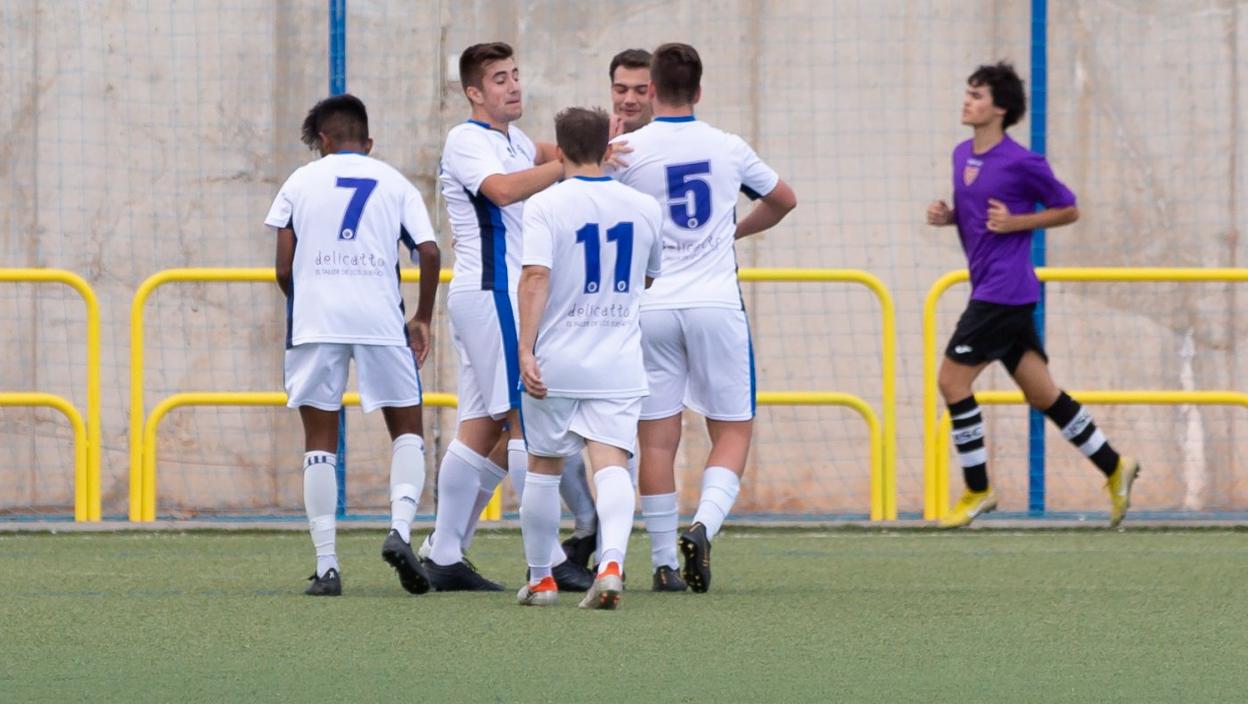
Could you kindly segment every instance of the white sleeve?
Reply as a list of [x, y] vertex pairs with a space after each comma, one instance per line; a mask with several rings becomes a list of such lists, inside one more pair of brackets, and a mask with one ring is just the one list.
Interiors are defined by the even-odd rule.
[[283, 185], [275, 198], [265, 219], [265, 225], [277, 229], [293, 227], [293, 198], [295, 174], [292, 174]]
[[662, 237], [662, 211], [655, 200], [646, 220], [651, 229], [653, 236], [646, 269], [646, 276], [657, 279], [661, 273], [661, 266], [663, 246]]
[[444, 164], [449, 174], [471, 192], [474, 196], [479, 194], [481, 184], [488, 176], [506, 173], [502, 163], [495, 154], [489, 140], [489, 135], [484, 132], [484, 127], [475, 129], [462, 129], [452, 134], [445, 147]]
[[418, 190], [409, 182], [404, 179], [403, 199], [400, 217], [401, 221], [400, 241], [410, 250], [413, 262], [417, 261], [416, 246], [428, 242], [436, 242], [436, 237], [424, 202]]
[[543, 199], [529, 199], [525, 206], [522, 227], [523, 238], [521, 262], [522, 266], [535, 265], [552, 268], [554, 239], [552, 228], [545, 211]]
[[740, 175], [743, 193], [752, 200], [768, 195], [775, 188], [779, 181], [779, 175], [769, 166], [759, 158], [755, 152], [745, 141], [738, 137], [733, 137], [737, 143], [734, 147], [740, 166]]

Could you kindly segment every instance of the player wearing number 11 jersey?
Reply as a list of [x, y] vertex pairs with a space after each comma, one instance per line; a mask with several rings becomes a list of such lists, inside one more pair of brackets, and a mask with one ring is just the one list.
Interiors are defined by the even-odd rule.
[[633, 451], [642, 399], [648, 392], [638, 319], [642, 291], [659, 273], [661, 254], [659, 206], [654, 200], [603, 175], [602, 164], [609, 137], [609, 118], [603, 111], [571, 108], [556, 116], [556, 135], [566, 180], [529, 199], [523, 219], [523, 270], [519, 286], [520, 330], [519, 359], [526, 395], [522, 397], [525, 438], [530, 458], [520, 514], [530, 581], [517, 594], [520, 605], [551, 605], [558, 599], [551, 557], [558, 544], [559, 490], [563, 459], [587, 449], [594, 476], [601, 548], [597, 578], [580, 606], [587, 608], [615, 608], [622, 588], [622, 569], [635, 507], [634, 490], [626, 465]]
[[[692, 526], [681, 536], [685, 580], [694, 591], [705, 592], [710, 583], [709, 546], [735, 501], [751, 441], [755, 389], [752, 347], [736, 274], [735, 240], [771, 228], [797, 205], [794, 193], [744, 140], [696, 120], [693, 109], [700, 98], [701, 59], [694, 48], [684, 44], [664, 44], [654, 51], [650, 68], [650, 89], [655, 117], [651, 123], [627, 135], [629, 164], [615, 175], [619, 181], [654, 197], [663, 206], [663, 277], [643, 296], [641, 319], [645, 362], [651, 394], [643, 404], [639, 434], [641, 447], [640, 488], [643, 515], [651, 540], [655, 590], [662, 590], [661, 573], [676, 567], [676, 506], [674, 461], [681, 434], [681, 413], [686, 407], [706, 416], [712, 446], [703, 477], [700, 501]], [[743, 220], [736, 222], [737, 197], [741, 193], [760, 201]]]

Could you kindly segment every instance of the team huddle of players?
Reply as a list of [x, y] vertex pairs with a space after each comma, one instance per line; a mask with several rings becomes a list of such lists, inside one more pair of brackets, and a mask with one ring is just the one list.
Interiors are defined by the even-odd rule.
[[[619, 53], [609, 65], [614, 112], [570, 107], [555, 117], [555, 144], [536, 143], [513, 124], [523, 113], [520, 75], [511, 47], [497, 42], [470, 46], [460, 56], [459, 73], [471, 116], [447, 134], [439, 177], [456, 257], [446, 303], [458, 366], [458, 428], [438, 467], [435, 529], [413, 550], [411, 528], [425, 480], [420, 368], [428, 354], [441, 259], [427, 211], [416, 188], [393, 168], [371, 157], [365, 106], [352, 95], [333, 96], [314, 105], [303, 125], [303, 141], [322, 157], [295, 171], [282, 187], [265, 222], [277, 231], [277, 276], [288, 305], [285, 387], [305, 426], [304, 499], [317, 560], [308, 595], [339, 595], [342, 587], [335, 542], [337, 420], [351, 359], [355, 360], [362, 409], [382, 409], [393, 443], [390, 479], [391, 524], [381, 552], [407, 591], [501, 591], [466, 558], [481, 511], [506, 476], [517, 493], [528, 573], [516, 599], [523, 605], [555, 605], [560, 591], [586, 592], [581, 607], [615, 609], [623, 588], [623, 567], [638, 496], [651, 547], [654, 591], [709, 590], [711, 545], [736, 500], [753, 432], [755, 378], [749, 326], [738, 284], [734, 242], [777, 225], [797, 204], [793, 191], [743, 140], [693, 117], [701, 95], [702, 62], [694, 47], [676, 43]], [[1074, 199], [1038, 157], [1007, 140], [1009, 106], [1001, 107], [996, 75], [971, 79], [963, 118], [977, 130], [968, 154], [978, 173], [955, 180], [955, 208], [933, 203], [927, 214], [932, 225], [957, 224], [972, 265], [973, 303], [957, 328], [941, 377], [969, 487], [949, 524], [963, 525], [996, 505], [984, 470], [982, 430], [969, 385], [988, 362], [1001, 359], [1027, 392], [1100, 467], [1105, 464], [1120, 521], [1138, 465], [1118, 457], [1076, 402], [1046, 387], [1047, 363], [1037, 337], [1019, 326], [1031, 291], [1014, 255], [1014, 240], [1030, 240], [1031, 229], [1063, 222], [1026, 219], [1073, 210]], [[705, 416], [710, 442], [696, 514], [679, 537], [674, 465], [686, 408]], [[399, 292], [398, 243], [407, 247], [422, 272], [417, 309], [409, 321]], [[974, 89], [987, 126], [1000, 131], [995, 143], [966, 117]], [[559, 544], [560, 494], [578, 520], [572, 538]], [[755, 202], [739, 221], [735, 210], [741, 193]], [[590, 492], [581, 453], [587, 456], [596, 491]], [[964, 199], [965, 189], [976, 183], [989, 189]], [[1051, 210], [1023, 216], [1036, 201]]]

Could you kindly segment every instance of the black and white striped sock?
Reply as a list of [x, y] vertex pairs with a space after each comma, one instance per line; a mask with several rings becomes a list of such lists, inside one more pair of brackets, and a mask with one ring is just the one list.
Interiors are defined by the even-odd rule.
[[957, 451], [967, 488], [972, 491], [982, 492], [987, 490], [989, 484], [986, 467], [986, 454], [982, 417], [976, 399], [972, 396], [948, 405], [952, 423], [952, 438]]
[[1111, 476], [1116, 469], [1119, 461], [1119, 455], [1110, 445], [1087, 411], [1076, 401], [1063, 390], [1052, 406], [1043, 412], [1056, 424], [1065, 438], [1074, 445], [1098, 467], [1106, 476]]

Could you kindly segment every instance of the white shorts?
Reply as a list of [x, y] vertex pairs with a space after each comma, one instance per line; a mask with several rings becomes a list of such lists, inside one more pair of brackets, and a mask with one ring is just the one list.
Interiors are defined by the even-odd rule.
[[285, 356], [285, 388], [288, 395], [288, 407], [310, 406], [325, 411], [338, 411], [342, 406], [342, 399], [347, 383], [350, 359], [355, 358], [361, 406], [365, 414], [382, 407], [405, 407], [422, 405], [422, 390], [416, 360], [412, 348], [405, 346], [357, 345], [337, 343], [307, 343], [287, 348]]
[[714, 308], [690, 308], [670, 310], [642, 310], [640, 317], [643, 352], [650, 394], [643, 402], [641, 420], [652, 420], [670, 417], [688, 408], [712, 420], [727, 421], [751, 420], [755, 414], [756, 381], [751, 337], [745, 311]]
[[642, 398], [608, 399], [583, 399], [556, 397], [536, 399], [524, 393], [522, 400], [522, 424], [529, 453], [543, 457], [564, 457], [579, 454], [585, 446], [586, 441], [594, 441], [622, 449], [632, 455], [635, 450], [635, 441]]
[[458, 374], [458, 421], [484, 417], [501, 419], [512, 409], [519, 408], [521, 387], [518, 356], [517, 315], [514, 297], [505, 291], [461, 291], [450, 294], [447, 304], [450, 320], [450, 330], [459, 361]]

